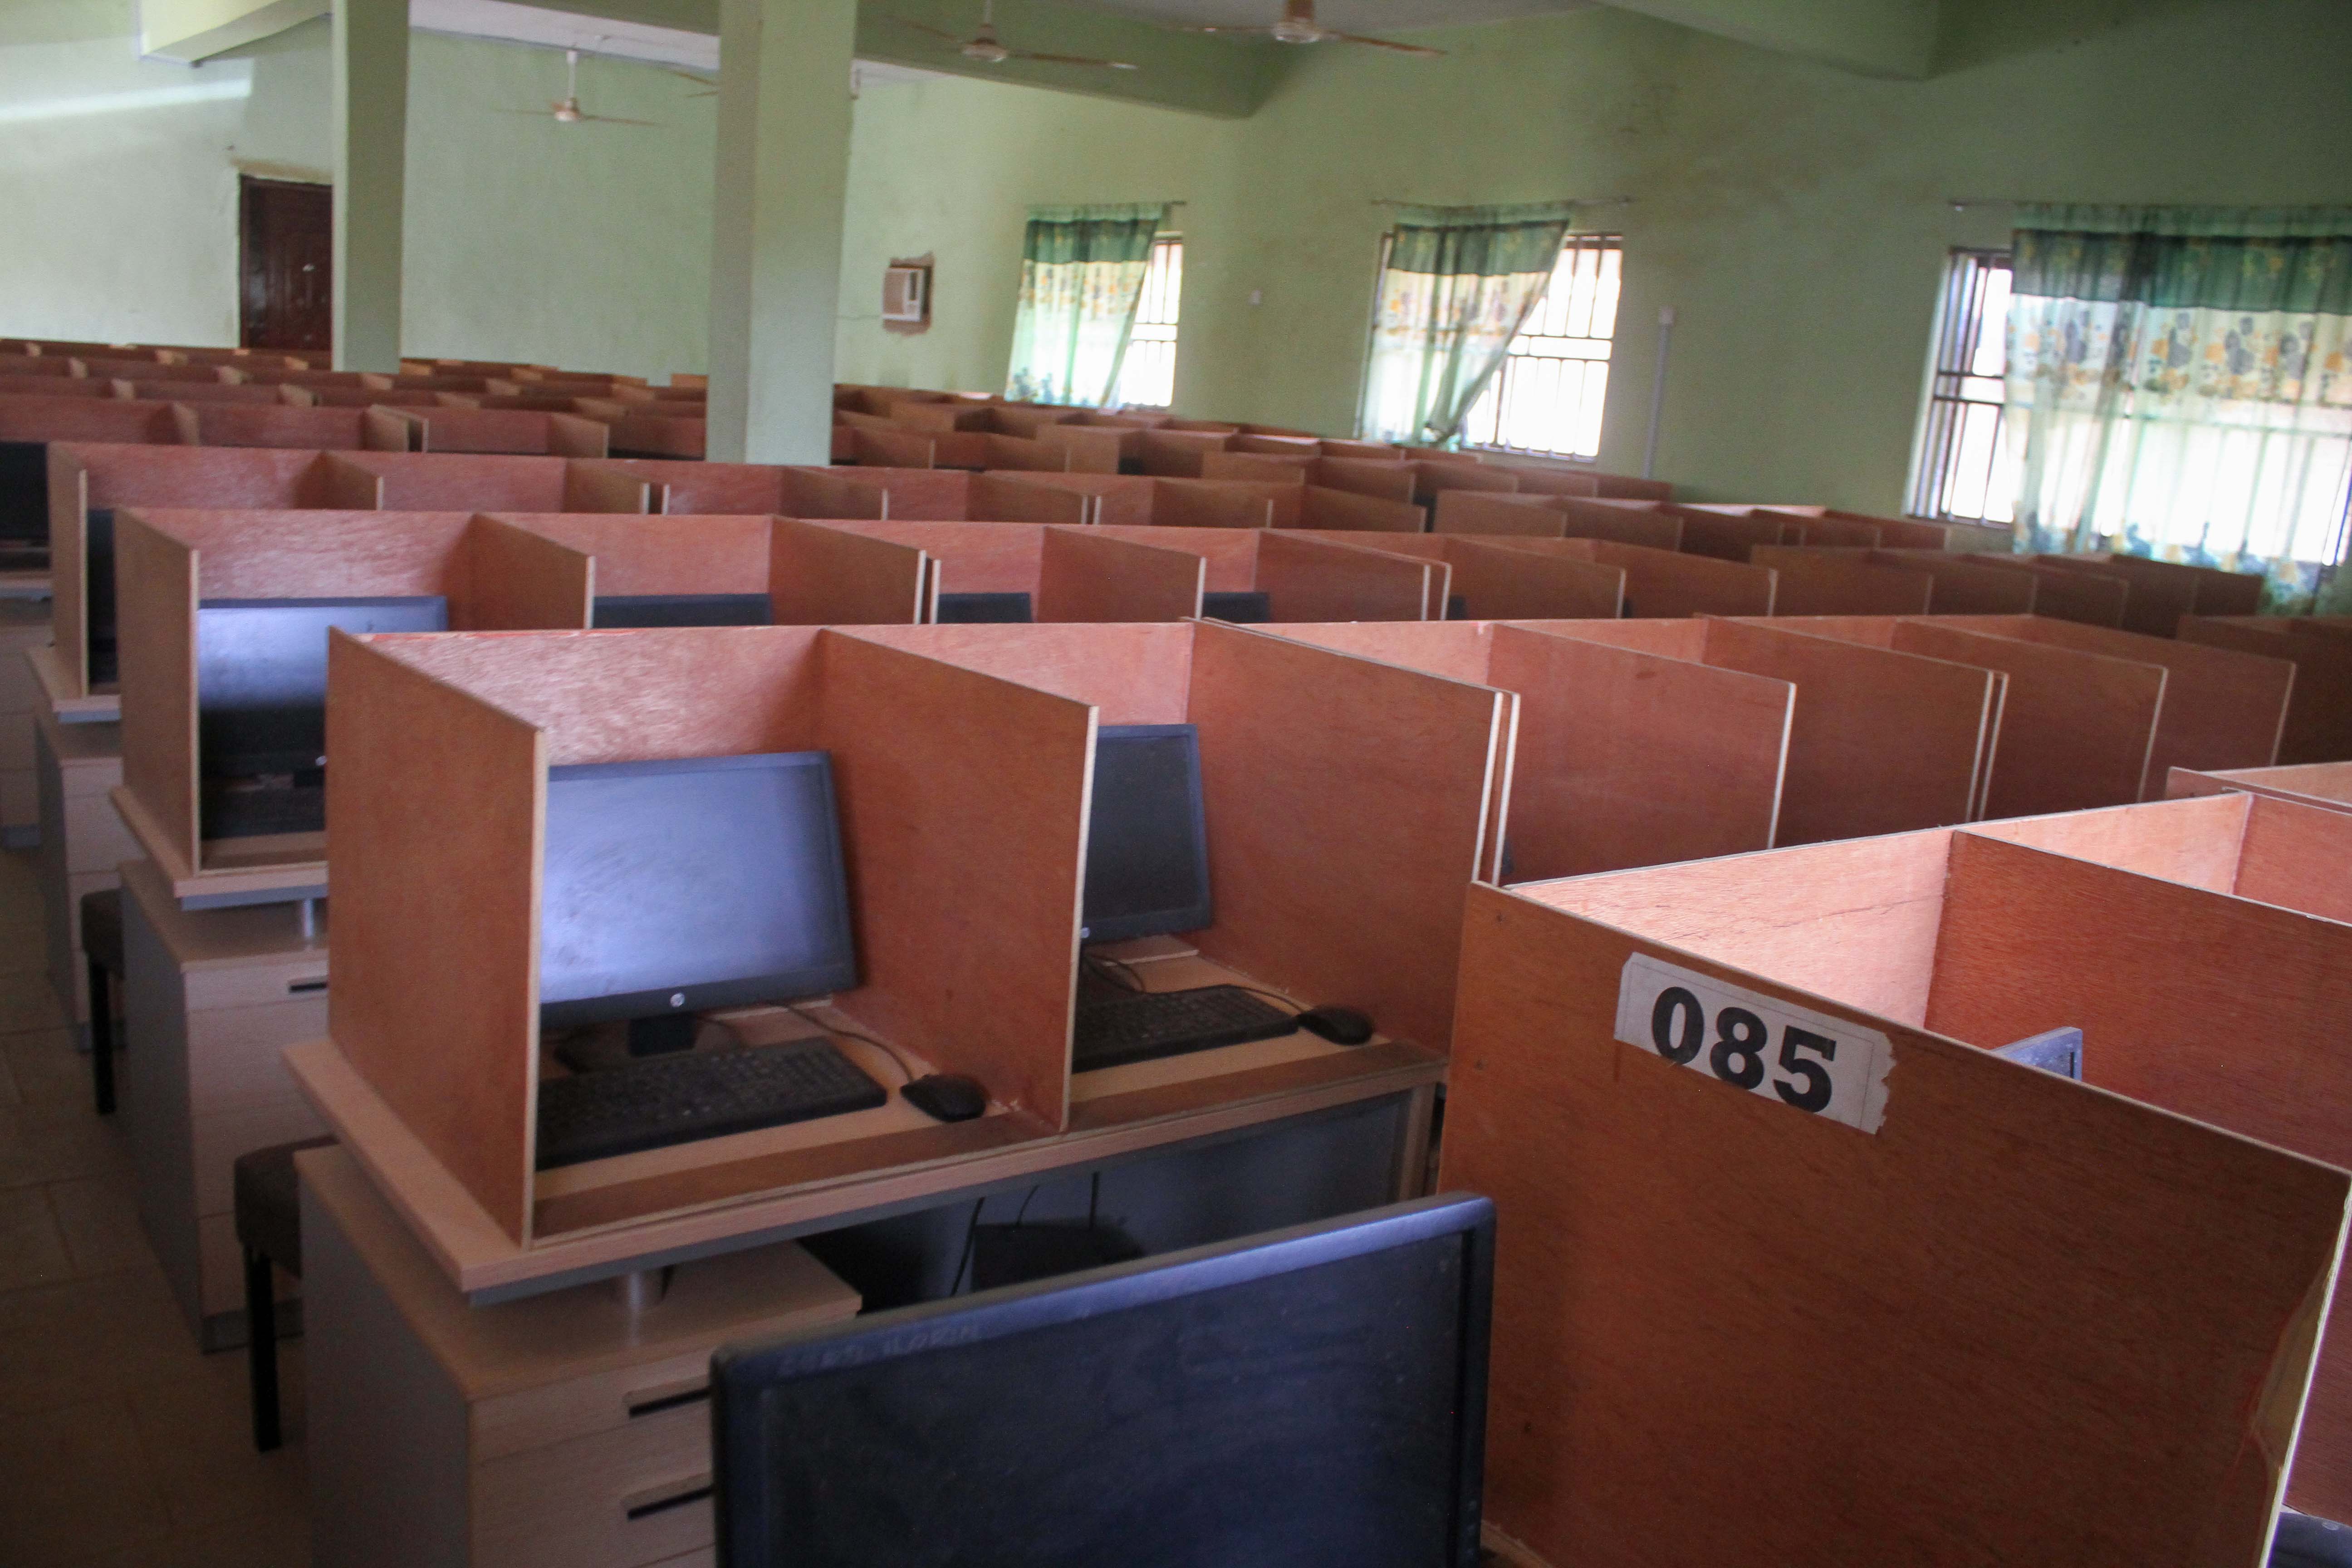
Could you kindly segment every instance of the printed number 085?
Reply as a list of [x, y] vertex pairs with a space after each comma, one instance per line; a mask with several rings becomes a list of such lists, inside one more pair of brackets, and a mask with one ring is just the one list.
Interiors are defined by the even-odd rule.
[[[1726, 1006], [1715, 1017], [1716, 1037], [1710, 1049], [1706, 1045], [1706, 1009], [1690, 991], [1676, 985], [1661, 992], [1653, 1007], [1652, 1037], [1659, 1054], [1676, 1065], [1693, 1065], [1706, 1048], [1707, 1068], [1721, 1080], [1745, 1090], [1755, 1090], [1764, 1080], [1770, 1028], [1758, 1015], [1739, 1006]], [[1821, 1112], [1830, 1104], [1833, 1091], [1832, 1080], [1821, 1064], [1802, 1057], [1810, 1049], [1827, 1060], [1835, 1058], [1837, 1041], [1790, 1024], [1783, 1028], [1775, 1065], [1789, 1077], [1773, 1079], [1772, 1091], [1787, 1104], [1808, 1112]]]

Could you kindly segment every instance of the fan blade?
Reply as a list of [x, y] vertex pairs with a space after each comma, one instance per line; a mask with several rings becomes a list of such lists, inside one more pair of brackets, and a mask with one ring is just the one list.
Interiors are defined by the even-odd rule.
[[1216, 25], [1186, 25], [1178, 26], [1175, 30], [1206, 34], [1231, 35], [1270, 35], [1274, 29], [1268, 26], [1222, 26]]
[[715, 88], [719, 85], [717, 80], [695, 72], [677, 68], [663, 67], [665, 72], [706, 88]]
[[611, 123], [654, 128], [659, 128], [658, 122], [653, 122], [638, 120], [583, 113], [580, 117], [581, 121], [589, 122]]
[[1369, 37], [1326, 31], [1323, 41], [1339, 41], [1381, 47], [1399, 52], [1431, 58], [1443, 58], [1446, 51], [1430, 47], [1402, 43]]
[[893, 16], [891, 20], [900, 25], [946, 40], [960, 47], [968, 41], [953, 34], [927, 24]]
[[553, 118], [548, 110], [520, 110], [494, 107], [490, 111], [512, 115], [543, 118]]
[[1135, 70], [1140, 68], [1132, 63], [1090, 58], [1014, 50], [1010, 52], [1010, 58], [1016, 59], [1104, 68], [1125, 70]]

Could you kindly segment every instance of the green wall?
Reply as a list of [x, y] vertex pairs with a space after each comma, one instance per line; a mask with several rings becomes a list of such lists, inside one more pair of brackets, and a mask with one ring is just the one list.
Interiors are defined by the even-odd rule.
[[[1601, 461], [1623, 471], [1641, 463], [1660, 307], [1677, 310], [1658, 468], [1702, 495], [1894, 509], [1901, 503], [1942, 257], [1950, 245], [2001, 241], [2005, 212], [1952, 212], [1948, 196], [2245, 204], [2352, 202], [2352, 7], [2333, 0], [1950, 0], [1938, 75], [1924, 82], [1867, 79], [1607, 8], [1416, 37], [1453, 51], [1438, 62], [1326, 45], [1306, 52], [1265, 110], [1243, 123], [1083, 103], [1024, 88], [879, 86], [859, 103], [840, 365], [844, 378], [989, 389], [1001, 387], [1018, 264], [1019, 208], [1030, 202], [1192, 196], [1177, 401], [1184, 412], [1345, 431], [1352, 424], [1384, 198], [1456, 203], [1630, 195], [1635, 205], [1593, 215], [1627, 236], [1626, 283]], [[883, 258], [937, 249], [942, 265], [933, 331], [919, 339], [888, 338], [866, 319]]]

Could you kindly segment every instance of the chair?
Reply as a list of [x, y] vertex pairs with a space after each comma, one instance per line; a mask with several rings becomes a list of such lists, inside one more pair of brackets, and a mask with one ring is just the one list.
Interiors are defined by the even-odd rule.
[[125, 971], [121, 889], [118, 888], [89, 892], [81, 899], [79, 909], [82, 945], [87, 962], [90, 1015], [91, 1059], [97, 1113], [109, 1116], [116, 1108], [113, 1054], [118, 1047], [114, 1028], [113, 984]]
[[299, 1152], [334, 1143], [330, 1136], [261, 1148], [238, 1156], [233, 1165], [234, 1225], [245, 1258], [245, 1289], [254, 1447], [268, 1453], [281, 1446], [273, 1265], [299, 1279], [301, 1274], [299, 1184], [294, 1158]]

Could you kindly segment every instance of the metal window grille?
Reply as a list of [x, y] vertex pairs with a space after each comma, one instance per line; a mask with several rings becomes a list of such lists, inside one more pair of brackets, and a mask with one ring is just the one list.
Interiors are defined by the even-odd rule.
[[1162, 409], [1171, 406], [1182, 275], [1182, 242], [1180, 237], [1161, 236], [1154, 242], [1126, 355], [1123, 360], [1114, 398], [1118, 405]]
[[1957, 248], [1951, 252], [1938, 308], [1935, 362], [1908, 506], [1911, 515], [1926, 518], [2002, 523], [2013, 521], [2019, 480], [2018, 466], [2002, 439], [2007, 316], [2011, 279], [2011, 259], [2008, 251]]
[[1591, 460], [1598, 454], [1621, 279], [1622, 236], [1575, 235], [1569, 237], [1540, 302], [1506, 352], [1505, 360], [1465, 421], [1462, 438], [1466, 446]]

